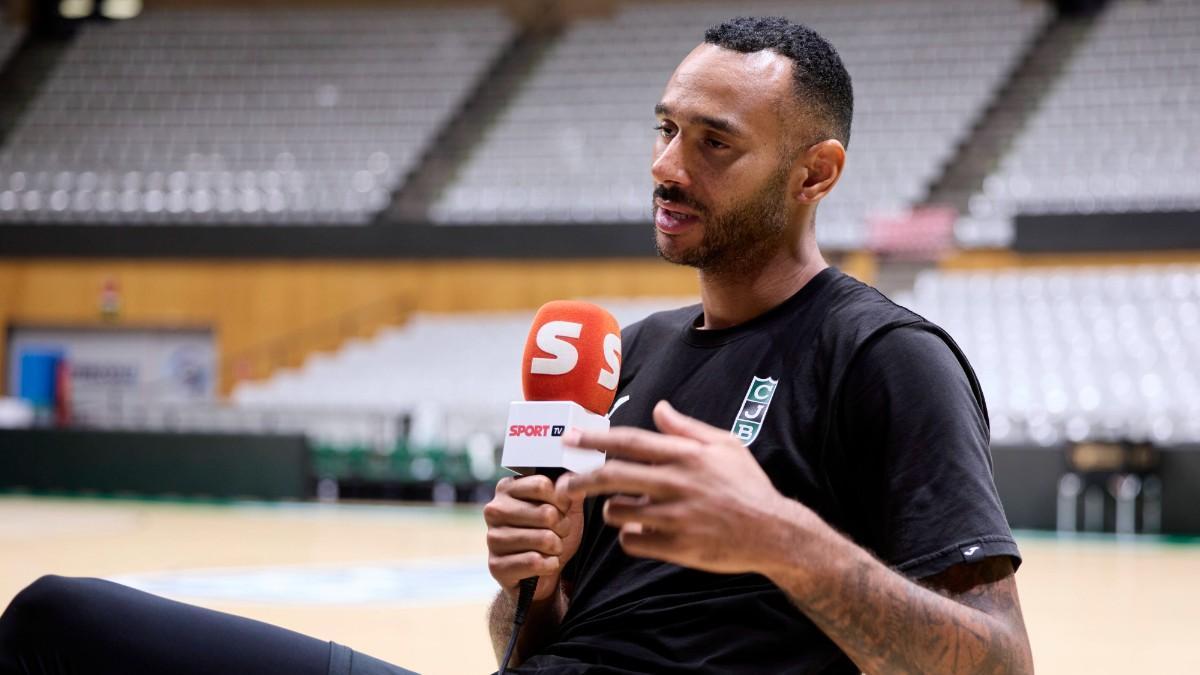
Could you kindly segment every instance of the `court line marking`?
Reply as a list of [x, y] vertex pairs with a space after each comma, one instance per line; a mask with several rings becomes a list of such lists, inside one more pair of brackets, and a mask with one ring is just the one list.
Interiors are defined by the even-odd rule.
[[280, 565], [195, 568], [108, 576], [108, 580], [158, 595], [181, 599], [279, 605], [351, 605], [430, 606], [482, 602], [494, 596], [499, 587], [487, 572], [486, 559], [479, 556], [454, 556], [412, 560], [341, 563], [305, 563]]

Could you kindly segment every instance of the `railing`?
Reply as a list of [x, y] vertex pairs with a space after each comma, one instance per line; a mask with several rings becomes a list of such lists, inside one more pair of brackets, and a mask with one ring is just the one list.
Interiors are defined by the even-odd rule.
[[299, 367], [307, 356], [315, 352], [337, 350], [348, 338], [367, 337], [383, 326], [396, 326], [405, 323], [412, 311], [413, 304], [409, 296], [400, 296], [372, 303], [331, 318], [314, 323], [263, 343], [231, 354], [222, 354], [220, 366], [220, 389], [223, 394], [229, 394], [239, 382], [267, 378], [280, 369], [287, 367]]
[[77, 406], [72, 425], [80, 428], [196, 432], [232, 432], [261, 434], [290, 433], [307, 435], [315, 445], [365, 448], [378, 452], [389, 452], [402, 442], [408, 425], [406, 412], [390, 410], [369, 410], [331, 406], [245, 407], [198, 402], [157, 402], [152, 400], [112, 397], [105, 400], [90, 401]]
[[[402, 498], [404, 494], [376, 493], [370, 487], [443, 484], [441, 491], [459, 489], [478, 492], [473, 501], [489, 500], [491, 485], [505, 473], [498, 465], [503, 413], [499, 411], [447, 411], [435, 438], [419, 439], [412, 435], [412, 411], [322, 406], [238, 406], [199, 402], [167, 402], [113, 396], [80, 403], [71, 426], [84, 429], [134, 431], [165, 431], [185, 433], [302, 434], [310, 440], [313, 476], [318, 480], [318, 494], [323, 498], [337, 495], [342, 488], [352, 489], [347, 496]], [[410, 496], [406, 498], [440, 500], [436, 487], [433, 496]]]

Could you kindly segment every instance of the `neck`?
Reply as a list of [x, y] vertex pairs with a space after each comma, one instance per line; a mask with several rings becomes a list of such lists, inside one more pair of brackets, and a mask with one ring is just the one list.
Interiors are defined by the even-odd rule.
[[828, 266], [816, 244], [815, 238], [810, 227], [794, 246], [779, 247], [765, 263], [752, 269], [731, 273], [709, 270], [700, 270], [700, 292], [703, 309], [704, 329], [719, 329], [738, 325], [756, 317], [777, 306], [797, 292], [814, 277]]

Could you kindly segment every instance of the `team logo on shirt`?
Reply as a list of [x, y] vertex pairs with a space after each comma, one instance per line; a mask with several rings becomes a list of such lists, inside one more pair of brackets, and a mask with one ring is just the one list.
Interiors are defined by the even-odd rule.
[[752, 381], [737, 417], [734, 422], [731, 431], [732, 435], [740, 440], [744, 445], [749, 446], [757, 437], [764, 421], [772, 398], [778, 385], [778, 380], [771, 378], [762, 378], [755, 376]]

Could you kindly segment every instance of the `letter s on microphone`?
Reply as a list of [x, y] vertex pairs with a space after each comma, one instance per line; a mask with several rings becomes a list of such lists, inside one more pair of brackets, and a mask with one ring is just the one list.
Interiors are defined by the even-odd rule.
[[548, 375], [561, 375], [571, 372], [578, 362], [579, 355], [574, 345], [562, 339], [564, 337], [579, 338], [584, 327], [581, 323], [560, 320], [547, 322], [540, 327], [536, 334], [536, 343], [539, 349], [551, 355], [551, 358], [535, 357], [531, 359], [530, 373]]

